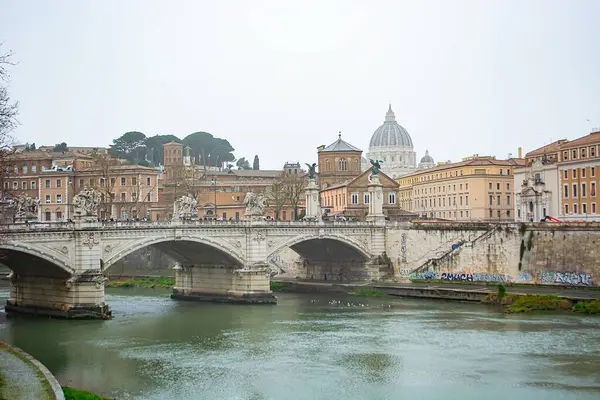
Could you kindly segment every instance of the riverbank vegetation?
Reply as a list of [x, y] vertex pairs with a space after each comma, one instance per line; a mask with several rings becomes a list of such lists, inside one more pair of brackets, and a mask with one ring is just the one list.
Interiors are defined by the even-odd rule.
[[347, 293], [350, 295], [364, 296], [375, 297], [387, 295], [383, 291], [375, 289], [361, 289], [357, 290], [352, 290]]
[[282, 282], [270, 281], [270, 290], [274, 292], [288, 292], [292, 290], [293, 286], [294, 285], [290, 282]]
[[130, 288], [136, 287], [149, 288], [171, 288], [175, 286], [175, 280], [173, 277], [163, 276], [158, 276], [154, 277], [142, 277], [123, 279], [115, 278], [114, 280], [110, 280], [104, 285], [107, 287]]
[[497, 304], [505, 306], [508, 313], [521, 313], [537, 311], [570, 311], [589, 314], [600, 314], [600, 299], [574, 302], [569, 299], [563, 298], [553, 295], [535, 295], [507, 294], [504, 285], [498, 285], [498, 292], [489, 294], [482, 299], [482, 303], [491, 304]]
[[63, 387], [63, 392], [66, 400], [112, 400], [110, 399], [101, 397], [90, 392], [82, 390], [79, 390], [67, 387]]

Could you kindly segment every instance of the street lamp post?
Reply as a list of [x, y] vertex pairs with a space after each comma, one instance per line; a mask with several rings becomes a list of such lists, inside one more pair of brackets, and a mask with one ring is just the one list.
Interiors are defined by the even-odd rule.
[[214, 218], [217, 219], [217, 196], [216, 179], [216, 174], [215, 176], [214, 174], [212, 184], [213, 182], [214, 198]]

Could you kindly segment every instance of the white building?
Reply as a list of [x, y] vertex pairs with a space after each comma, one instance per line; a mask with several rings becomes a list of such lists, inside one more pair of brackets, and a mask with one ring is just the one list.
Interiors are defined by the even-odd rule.
[[[382, 170], [389, 176], [395, 179], [401, 176], [414, 171], [417, 169], [416, 154], [414, 150], [412, 139], [406, 129], [397, 122], [393, 111], [390, 104], [383, 124], [376, 129], [371, 138], [368, 152], [367, 159], [382, 160]], [[421, 162], [428, 168], [435, 165], [431, 157], [427, 151]]]

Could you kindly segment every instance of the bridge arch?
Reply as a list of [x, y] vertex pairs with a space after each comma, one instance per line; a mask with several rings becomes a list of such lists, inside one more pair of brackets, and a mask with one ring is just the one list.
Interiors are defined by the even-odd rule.
[[164, 237], [148, 238], [130, 242], [127, 246], [110, 251], [110, 242], [104, 249], [103, 270], [107, 270], [120, 260], [132, 253], [147, 247], [153, 246], [158, 248], [173, 258], [187, 264], [196, 264], [200, 262], [214, 264], [226, 264], [234, 266], [245, 266], [245, 260], [239, 251], [220, 242], [213, 239], [189, 236], [180, 238]]
[[324, 235], [308, 235], [296, 236], [289, 239], [280, 244], [271, 252], [267, 258], [268, 261], [276, 254], [286, 248], [290, 248], [296, 252], [309, 262], [313, 262], [329, 260], [365, 262], [372, 257], [370, 252], [365, 245], [354, 239], [343, 235], [330, 234]]
[[32, 244], [25, 244], [13, 242], [8, 242], [4, 243], [0, 243], [0, 262], [8, 267], [13, 271], [19, 274], [37, 276], [42, 276], [60, 278], [65, 278], [73, 275], [76, 272], [62, 256], [54, 256], [48, 253], [47, 249], [43, 250]]

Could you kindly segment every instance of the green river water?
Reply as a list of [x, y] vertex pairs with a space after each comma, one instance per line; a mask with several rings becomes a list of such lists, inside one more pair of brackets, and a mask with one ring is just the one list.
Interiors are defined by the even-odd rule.
[[[0, 338], [27, 351], [46, 365], [63, 385], [86, 389], [117, 399], [238, 399], [243, 400], [282, 399], [343, 399], [351, 400], [402, 399], [600, 399], [600, 318], [577, 315], [507, 315], [492, 307], [465, 303], [380, 297], [369, 298], [331, 294], [280, 294], [277, 306], [247, 306], [199, 303], [170, 300], [168, 290], [136, 289], [108, 289], [106, 298], [114, 313], [111, 321], [72, 321], [19, 317], [0, 323]], [[1, 282], [0, 299], [4, 303], [8, 294], [7, 282]]]

